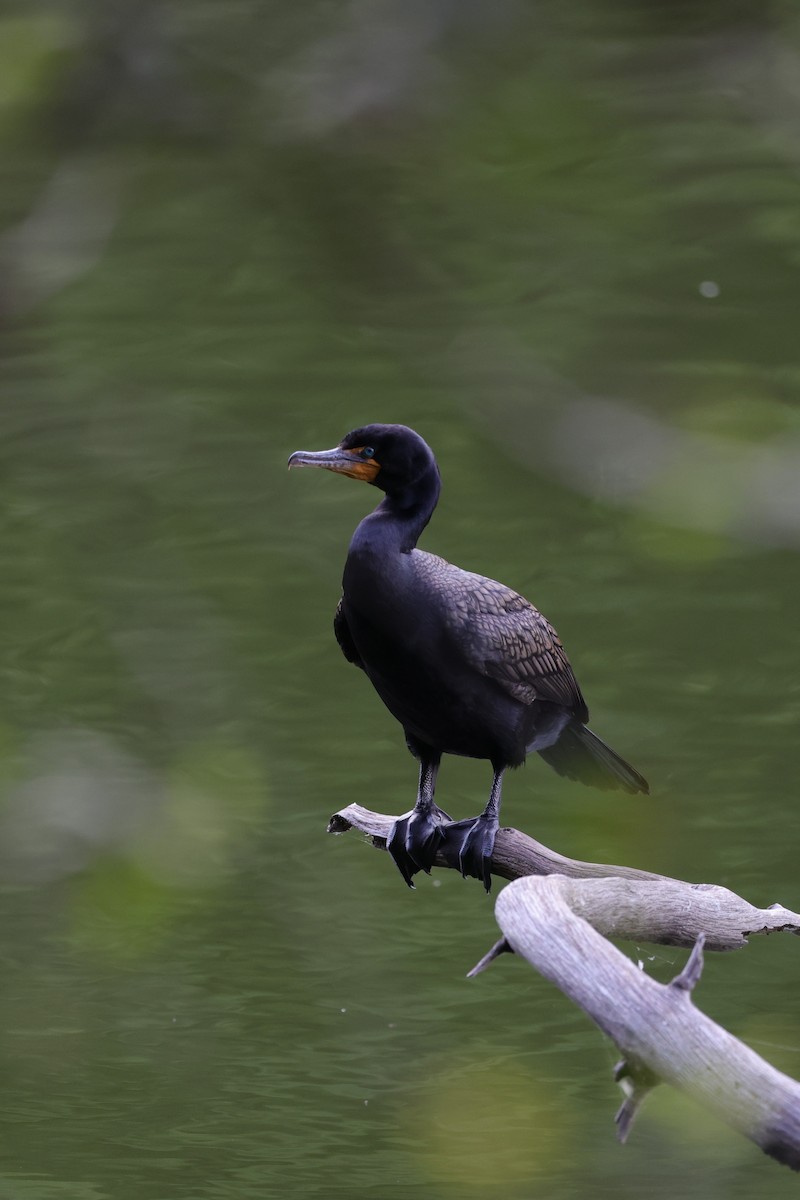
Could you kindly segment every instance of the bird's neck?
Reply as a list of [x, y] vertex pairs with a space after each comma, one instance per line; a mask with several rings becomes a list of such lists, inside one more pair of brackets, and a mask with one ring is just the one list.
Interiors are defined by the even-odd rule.
[[377, 508], [362, 521], [355, 531], [351, 545], [351, 551], [372, 550], [381, 553], [410, 553], [427, 525], [438, 501], [440, 490], [440, 479], [437, 466], [433, 465], [423, 475], [405, 487], [387, 494]]

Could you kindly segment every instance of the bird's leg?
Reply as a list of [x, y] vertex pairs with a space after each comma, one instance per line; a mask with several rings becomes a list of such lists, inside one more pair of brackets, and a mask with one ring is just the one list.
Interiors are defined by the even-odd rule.
[[416, 804], [413, 809], [395, 822], [387, 839], [387, 848], [407, 884], [413, 888], [412, 876], [422, 870], [429, 873], [439, 844], [441, 840], [443, 823], [451, 820], [434, 802], [435, 785], [440, 763], [440, 755], [432, 753], [418, 754], [420, 761], [419, 785]]
[[453, 835], [461, 841], [458, 847], [458, 858], [459, 868], [464, 877], [471, 876], [482, 881], [487, 892], [491, 890], [491, 859], [496, 833], [499, 827], [499, 813], [501, 801], [502, 783], [505, 767], [493, 763], [494, 775], [490, 796], [482, 814], [476, 818], [455, 822], [447, 828], [448, 843]]

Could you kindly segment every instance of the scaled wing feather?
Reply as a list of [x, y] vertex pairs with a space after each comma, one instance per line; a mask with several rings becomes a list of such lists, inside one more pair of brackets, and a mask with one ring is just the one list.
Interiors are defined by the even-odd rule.
[[479, 671], [501, 683], [511, 694], [525, 704], [539, 699], [569, 708], [580, 721], [588, 720], [588, 710], [558, 635], [543, 615], [518, 593], [494, 580], [462, 570], [435, 556], [416, 551], [419, 574], [433, 594], [443, 596], [441, 609], [459, 647]]

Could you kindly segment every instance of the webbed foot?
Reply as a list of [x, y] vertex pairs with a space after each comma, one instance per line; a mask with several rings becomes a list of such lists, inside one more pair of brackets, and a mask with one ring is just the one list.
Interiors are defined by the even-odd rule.
[[408, 886], [414, 888], [413, 875], [421, 871], [429, 873], [442, 840], [444, 824], [451, 819], [437, 806], [423, 810], [415, 809], [395, 821], [387, 839], [387, 849]]
[[479, 817], [455, 822], [447, 827], [447, 842], [457, 849], [459, 869], [464, 877], [470, 876], [476, 878], [482, 882], [488, 894], [491, 889], [491, 860], [496, 834], [499, 827], [498, 817], [483, 813]]

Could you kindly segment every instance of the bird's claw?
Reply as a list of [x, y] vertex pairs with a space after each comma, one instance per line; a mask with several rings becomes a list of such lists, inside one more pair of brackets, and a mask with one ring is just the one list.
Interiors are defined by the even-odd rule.
[[496, 817], [482, 814], [478, 817], [455, 822], [447, 827], [447, 836], [448, 844], [454, 836], [457, 850], [458, 867], [463, 877], [474, 877], [482, 882], [487, 893], [491, 891], [491, 861], [495, 839], [499, 823]]
[[415, 809], [395, 821], [387, 838], [387, 849], [408, 886], [414, 888], [413, 875], [421, 871], [430, 872], [443, 836], [442, 818], [447, 819], [445, 814], [437, 808], [433, 810], [422, 811]]

